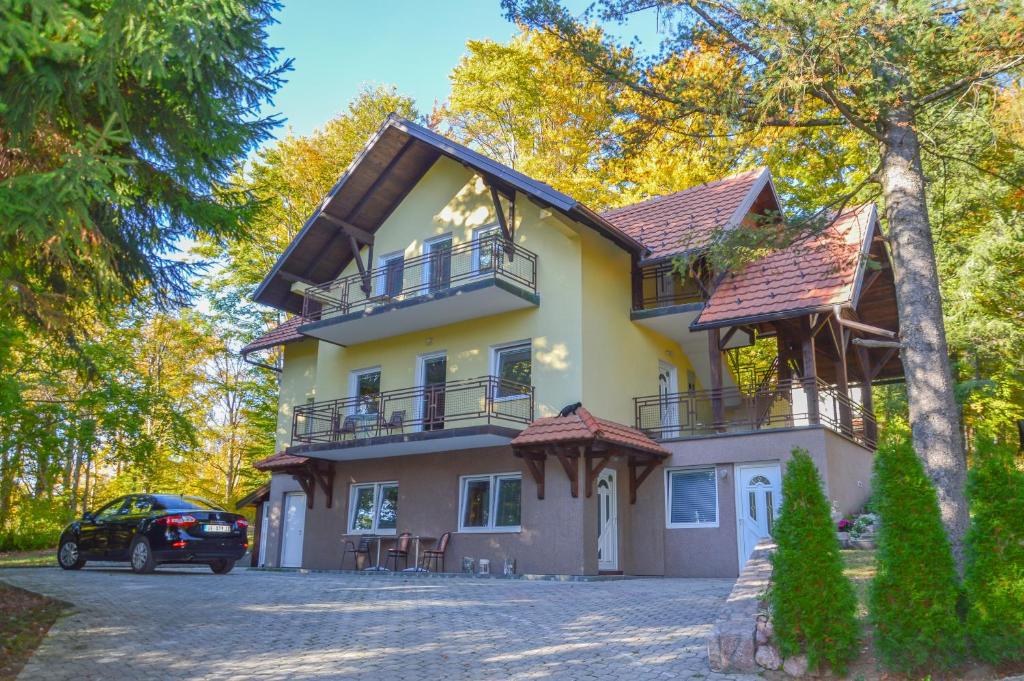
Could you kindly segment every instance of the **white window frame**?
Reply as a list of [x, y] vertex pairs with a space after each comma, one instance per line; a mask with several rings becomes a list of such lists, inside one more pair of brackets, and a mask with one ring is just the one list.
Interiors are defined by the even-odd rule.
[[[384, 296], [387, 292], [387, 264], [394, 260], [400, 259], [404, 261], [405, 257], [404, 251], [396, 251], [379, 256], [377, 260], [377, 267], [378, 275], [375, 280], [374, 285], [374, 294], [377, 296]], [[404, 263], [403, 266], [403, 282], [402, 289], [404, 289]]]
[[[502, 351], [513, 349], [522, 346], [528, 347], [530, 351], [531, 369], [531, 384], [533, 379], [533, 362], [532, 339], [525, 339], [518, 341], [492, 346], [490, 350], [490, 374], [500, 381], [499, 366], [499, 356]], [[527, 398], [529, 393], [523, 393], [521, 394], [509, 395], [499, 398], [496, 394], [492, 396], [492, 402], [502, 402], [512, 400]]]
[[473, 245], [472, 264], [474, 274], [479, 275], [495, 271], [499, 268], [495, 267], [486, 271], [481, 270], [480, 260], [482, 241], [490, 232], [499, 235], [501, 234], [500, 224], [492, 224], [475, 228], [472, 232]]
[[[373, 534], [387, 536], [395, 535], [398, 528], [378, 528], [381, 493], [383, 486], [390, 486], [399, 487], [399, 483], [395, 481], [383, 481], [381, 482], [366, 482], [354, 483], [350, 485], [347, 533], [352, 535]], [[372, 527], [368, 529], [354, 529], [357, 493], [358, 489], [372, 487], [374, 492], [373, 501], [373, 514]]]
[[[664, 481], [665, 487], [665, 515], [666, 529], [687, 529], [718, 528], [720, 524], [720, 517], [721, 513], [720, 502], [718, 469], [715, 465], [707, 466], [675, 467], [666, 469]], [[716, 520], [712, 522], [684, 523], [672, 523], [671, 518], [671, 498], [672, 494], [671, 477], [673, 473], [682, 472], [705, 472], [711, 470], [714, 482], [715, 502], [715, 514]]]
[[[517, 533], [522, 531], [522, 485], [521, 487], [520, 510], [520, 524], [515, 526], [499, 526], [493, 525], [497, 515], [498, 496], [496, 492], [496, 482], [501, 479], [517, 479], [521, 482], [523, 477], [521, 472], [508, 472], [502, 473], [470, 475], [460, 476], [459, 481], [459, 504], [458, 533]], [[483, 527], [464, 526], [464, 518], [467, 484], [472, 481], [487, 480], [490, 486], [489, 496], [488, 525]]]
[[[446, 241], [450, 242], [452, 248], [456, 247], [453, 232], [448, 232], [428, 239], [423, 242], [422, 254], [424, 258], [424, 263], [423, 270], [421, 275], [423, 288], [421, 295], [429, 295], [430, 291], [429, 287], [431, 278], [431, 263], [430, 256], [433, 245]], [[449, 282], [452, 276], [451, 270], [449, 273]], [[451, 262], [448, 266], [451, 267]]]
[[383, 378], [380, 365], [369, 367], [350, 371], [349, 386], [349, 397], [354, 401], [349, 411], [351, 415], [357, 415], [359, 406], [356, 401], [358, 388], [358, 380], [360, 376], [372, 373], [381, 373], [381, 379]]

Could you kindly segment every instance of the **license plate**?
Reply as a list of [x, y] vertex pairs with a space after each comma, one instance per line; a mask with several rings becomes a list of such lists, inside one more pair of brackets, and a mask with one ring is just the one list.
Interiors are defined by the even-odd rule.
[[203, 527], [204, 532], [211, 533], [228, 533], [231, 531], [231, 527], [227, 525], [216, 525], [205, 524]]

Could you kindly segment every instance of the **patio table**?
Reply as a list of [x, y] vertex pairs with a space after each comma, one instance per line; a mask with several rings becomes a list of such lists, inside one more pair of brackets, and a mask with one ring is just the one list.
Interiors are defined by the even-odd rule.
[[397, 538], [391, 535], [384, 536], [380, 535], [376, 535], [371, 539], [376, 540], [376, 559], [374, 565], [364, 568], [363, 571], [373, 571], [378, 572], [391, 570], [380, 564], [381, 552], [381, 545], [383, 540], [395, 541]]
[[431, 541], [435, 541], [436, 537], [421, 535], [415, 535], [411, 538], [414, 543], [414, 566], [405, 568], [402, 572], [430, 572], [425, 568], [421, 567], [419, 563], [420, 543], [422, 540]]

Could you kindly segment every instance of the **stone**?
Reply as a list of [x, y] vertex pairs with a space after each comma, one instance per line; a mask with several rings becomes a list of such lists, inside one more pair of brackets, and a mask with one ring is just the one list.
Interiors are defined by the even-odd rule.
[[807, 675], [808, 669], [808, 663], [806, 655], [799, 655], [784, 659], [783, 668], [784, 672], [790, 676], [797, 677], [803, 677]]
[[760, 666], [773, 671], [780, 669], [783, 665], [782, 658], [777, 648], [773, 645], [762, 645], [758, 646], [755, 656], [755, 662]]
[[728, 620], [716, 622], [708, 639], [708, 651], [709, 663], [712, 670], [720, 672], [753, 672], [757, 670], [757, 666], [754, 660], [755, 652], [754, 627], [749, 620]]
[[760, 645], [770, 642], [774, 635], [774, 627], [770, 620], [763, 620], [759, 617], [756, 634], [756, 642]]

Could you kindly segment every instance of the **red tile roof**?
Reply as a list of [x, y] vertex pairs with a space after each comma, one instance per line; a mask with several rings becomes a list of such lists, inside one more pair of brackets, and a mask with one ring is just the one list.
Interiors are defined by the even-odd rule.
[[277, 471], [304, 464], [310, 459], [306, 457], [290, 455], [282, 451], [254, 463], [254, 468], [264, 471]]
[[717, 229], [736, 225], [744, 216], [737, 211], [752, 202], [751, 193], [759, 190], [770, 176], [768, 169], [761, 167], [713, 182], [602, 213], [603, 218], [651, 250], [648, 259], [658, 259], [705, 247]]
[[727, 274], [714, 291], [705, 307], [691, 328], [695, 329], [725, 326], [725, 322], [762, 316], [778, 318], [790, 313], [852, 302], [863, 251], [875, 217], [874, 204], [846, 208], [828, 228], [745, 266], [739, 272]]
[[297, 315], [292, 317], [242, 348], [241, 353], [246, 354], [252, 352], [303, 339], [305, 337], [296, 330], [304, 321], [303, 317]]
[[579, 407], [574, 414], [568, 416], [545, 417], [536, 419], [510, 442], [513, 448], [557, 444], [601, 442], [657, 455], [668, 456], [669, 452], [649, 437], [640, 431], [624, 425], [595, 417], [583, 407]]

